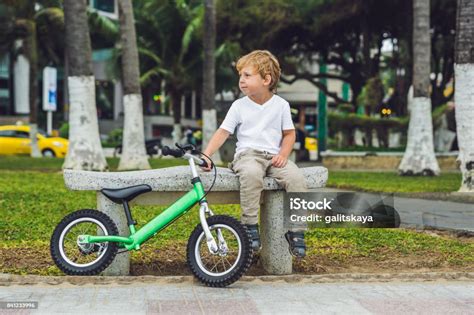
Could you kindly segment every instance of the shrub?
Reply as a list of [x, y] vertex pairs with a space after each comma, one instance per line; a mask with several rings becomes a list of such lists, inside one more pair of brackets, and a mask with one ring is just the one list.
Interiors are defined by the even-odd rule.
[[59, 131], [59, 136], [63, 138], [69, 138], [69, 123], [65, 122], [60, 126]]

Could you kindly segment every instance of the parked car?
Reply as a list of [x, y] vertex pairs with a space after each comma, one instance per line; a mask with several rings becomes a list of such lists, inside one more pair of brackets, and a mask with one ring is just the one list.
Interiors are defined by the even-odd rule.
[[[156, 157], [161, 157], [162, 153], [161, 152], [162, 146], [162, 142], [161, 138], [157, 138], [153, 139], [147, 140], [145, 142], [146, 150], [147, 154], [151, 157], [149, 158]], [[117, 145], [114, 150], [113, 157], [118, 157], [122, 152], [122, 145]]]
[[[0, 126], [0, 155], [31, 155], [30, 134], [30, 127], [25, 125], [7, 125], [3, 126]], [[39, 151], [46, 157], [55, 157], [64, 158], [67, 153], [69, 143], [68, 140], [60, 137], [47, 137], [45, 132], [41, 130], [38, 130], [37, 136]]]
[[317, 139], [318, 138], [309, 136], [305, 138], [305, 149], [309, 151], [317, 151], [318, 149], [317, 150], [318, 146]]

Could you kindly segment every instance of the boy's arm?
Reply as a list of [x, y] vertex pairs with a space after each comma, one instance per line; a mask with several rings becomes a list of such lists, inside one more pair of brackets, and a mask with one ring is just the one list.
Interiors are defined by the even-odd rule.
[[272, 165], [279, 168], [283, 167], [287, 164], [288, 158], [292, 151], [296, 138], [296, 134], [295, 129], [291, 129], [287, 130], [283, 130], [283, 136], [280, 151], [278, 154], [273, 157], [272, 161]]
[[[210, 157], [222, 146], [229, 136], [230, 132], [222, 128], [218, 128], [218, 129], [213, 135], [203, 153], [209, 156]], [[207, 158], [203, 158], [208, 162], [209, 166], [209, 167], [205, 168], [201, 168], [206, 171], [210, 171], [211, 170], [210, 166], [210, 162]]]

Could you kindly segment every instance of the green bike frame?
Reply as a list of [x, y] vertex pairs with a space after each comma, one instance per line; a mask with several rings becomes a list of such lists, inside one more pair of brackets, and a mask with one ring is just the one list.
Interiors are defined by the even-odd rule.
[[202, 199], [202, 203], [205, 203], [207, 210], [207, 203], [204, 197], [205, 193], [202, 183], [199, 181], [193, 181], [193, 189], [188, 192], [172, 204], [163, 212], [157, 216], [137, 231], [136, 232], [134, 224], [129, 226], [130, 232], [130, 236], [128, 237], [109, 235], [99, 236], [83, 235], [79, 236], [79, 240], [84, 243], [92, 243], [115, 242], [119, 243], [119, 247], [129, 250], [136, 250], [140, 249], [140, 245], [172, 223], [175, 220], [184, 214]]

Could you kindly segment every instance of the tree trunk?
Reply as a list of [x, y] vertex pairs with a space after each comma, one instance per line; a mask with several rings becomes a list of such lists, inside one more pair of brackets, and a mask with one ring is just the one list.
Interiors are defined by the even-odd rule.
[[372, 61], [370, 52], [371, 48], [370, 32], [369, 21], [370, 17], [369, 13], [369, 9], [367, 1], [364, 1], [363, 9], [364, 15], [361, 22], [362, 40], [362, 52], [364, 60], [363, 65], [365, 77], [369, 79], [373, 76], [372, 73]]
[[108, 169], [107, 163], [101, 145], [98, 124], [95, 93], [95, 79], [93, 74], [91, 46], [87, 21], [86, 8], [86, 0], [65, 0], [64, 4], [66, 49], [68, 54], [69, 68], [68, 86], [70, 103], [69, 122], [70, 126], [69, 133], [69, 146], [68, 151], [63, 168], [70, 169], [104, 171]]
[[429, 29], [430, 17], [430, 0], [413, 0], [413, 75], [414, 97], [411, 105], [410, 114], [410, 119], [408, 131], [408, 138], [406, 150], [398, 169], [401, 175], [439, 175], [440, 170], [434, 153], [433, 130], [431, 114], [431, 100], [429, 95], [430, 77], [430, 53], [425, 53], [431, 51], [431, 42]]
[[173, 136], [173, 144], [177, 143], [181, 143], [182, 137], [181, 114], [181, 102], [182, 94], [179, 90], [171, 89], [169, 93], [171, 100], [171, 106], [173, 109], [173, 120], [174, 120], [172, 136]]
[[14, 83], [15, 85], [14, 64], [15, 64], [14, 59], [14, 54], [11, 50], [8, 54], [9, 63], [8, 68], [8, 73], [10, 74], [8, 80], [8, 87], [9, 99], [8, 97], [9, 103], [9, 112], [12, 114], [16, 113], [15, 112], [15, 105], [14, 100], [15, 102], [15, 96], [14, 92], [15, 88]]
[[[29, 87], [30, 79], [29, 81], [30, 71], [30, 64], [26, 56], [22, 53], [17, 56], [16, 60], [12, 59], [14, 64], [13, 68], [14, 84], [14, 108], [15, 114], [29, 114], [30, 107], [29, 104]], [[23, 40], [17, 40], [15, 43], [15, 48], [23, 50]]]
[[455, 53], [455, 80], [456, 84], [455, 99], [455, 113], [457, 129], [457, 137], [459, 149], [459, 154], [458, 158], [462, 175], [462, 183], [460, 189], [463, 192], [474, 192], [474, 169], [474, 99], [474, 2], [470, 0], [458, 0], [457, 11], [457, 23]]
[[148, 161], [145, 144], [143, 113], [143, 104], [139, 80], [139, 63], [133, 11], [131, 0], [118, 1], [119, 5], [120, 24], [122, 47], [122, 77], [124, 93], [123, 99], [124, 107], [124, 126], [122, 148], [122, 153], [118, 169], [120, 170], [141, 169], [151, 169], [150, 165]]
[[[69, 95], [67, 79], [66, 79], [64, 80], [63, 81], [63, 102], [64, 106], [63, 109], [64, 121], [68, 122], [69, 120], [69, 106], [70, 102], [69, 101]], [[68, 52], [64, 51], [64, 78], [68, 78], [69, 76], [69, 63], [67, 53]]]
[[[212, 136], [217, 129], [217, 113], [215, 107], [215, 56], [214, 56], [216, 36], [216, 12], [214, 0], [204, 0], [205, 8], [203, 43], [204, 54], [203, 73], [202, 111], [203, 129], [203, 140], [202, 147], [205, 149]], [[214, 163], [222, 163], [219, 151], [218, 149], [213, 156]]]
[[36, 23], [33, 21], [28, 21], [28, 30], [29, 34], [27, 38], [24, 42], [24, 50], [28, 56], [29, 64], [29, 115], [30, 135], [31, 157], [41, 157], [41, 153], [39, 149], [37, 140], [38, 122], [38, 116], [37, 91], [38, 87], [37, 74], [38, 62], [37, 51], [36, 28]]

